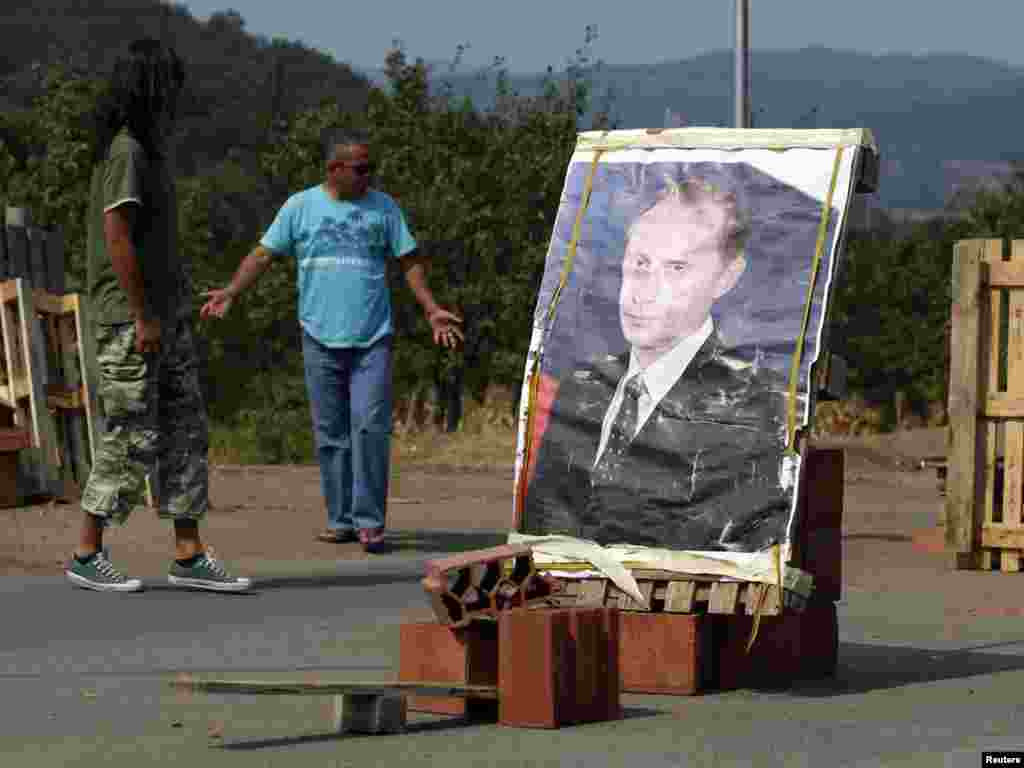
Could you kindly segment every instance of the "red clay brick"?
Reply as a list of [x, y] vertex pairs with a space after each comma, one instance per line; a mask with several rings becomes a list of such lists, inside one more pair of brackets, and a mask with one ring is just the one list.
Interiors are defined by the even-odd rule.
[[595, 608], [572, 609], [569, 614], [570, 650], [571, 658], [569, 666], [574, 669], [575, 686], [572, 698], [572, 711], [565, 716], [565, 722], [577, 723], [596, 722], [621, 718], [620, 687], [618, 666], [619, 646], [619, 612], [617, 608]]
[[784, 687], [796, 679], [822, 677], [832, 674], [836, 663], [838, 636], [835, 604], [830, 601], [812, 600], [804, 611], [776, 616], [762, 617], [757, 636], [749, 654], [745, 650], [752, 630], [753, 618], [748, 616], [717, 617], [721, 627], [718, 666], [718, 687], [724, 690], [739, 688]]
[[575, 682], [575, 671], [572, 666], [569, 610], [530, 609], [516, 609], [498, 615], [499, 645], [499, 724], [518, 727], [559, 728], [573, 714], [574, 706], [572, 699]]
[[707, 615], [658, 613], [620, 612], [620, 667], [621, 689], [628, 692], [679, 695], [693, 695], [707, 687], [714, 670], [714, 651], [711, 620]]
[[798, 531], [794, 537], [797, 566], [814, 576], [816, 598], [828, 601], [837, 601], [841, 598], [842, 576], [842, 541], [841, 536], [844, 496], [844, 455], [842, 450], [809, 448], [806, 454], [806, 464], [799, 494]]
[[[457, 630], [434, 622], [402, 624], [400, 630], [399, 681], [448, 682], [487, 685], [498, 685], [498, 649], [497, 626], [492, 622], [478, 622]], [[495, 702], [455, 697], [435, 697], [409, 696], [408, 706], [409, 710], [448, 715], [462, 715], [483, 719], [494, 719], [497, 715]]]
[[462, 569], [475, 564], [483, 564], [530, 555], [531, 551], [530, 546], [507, 544], [485, 549], [465, 552], [445, 558], [427, 561], [425, 568], [427, 575], [439, 574], [449, 571]]

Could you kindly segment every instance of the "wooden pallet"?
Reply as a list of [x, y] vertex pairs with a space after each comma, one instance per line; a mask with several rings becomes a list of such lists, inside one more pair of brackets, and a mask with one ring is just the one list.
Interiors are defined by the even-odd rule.
[[1012, 240], [1009, 261], [1003, 259], [1004, 242], [1000, 240], [969, 240], [957, 242], [954, 252], [949, 409], [949, 436], [945, 538], [956, 568], [1020, 572], [1024, 563], [1024, 240]]
[[726, 615], [755, 615], [762, 600], [761, 615], [772, 616], [781, 614], [784, 609], [802, 610], [805, 600], [799, 593], [784, 588], [781, 602], [778, 585], [690, 577], [669, 571], [635, 570], [632, 573], [649, 607], [637, 602], [606, 578], [565, 579], [563, 589], [549, 598], [551, 602], [561, 605], [617, 607], [624, 611], [664, 613], [708, 613]]
[[24, 496], [76, 497], [84, 485], [91, 467], [100, 426], [97, 419], [96, 380], [90, 361], [95, 359], [91, 333], [82, 333], [89, 325], [87, 305], [78, 294], [57, 296], [30, 287], [22, 277], [0, 283], [0, 336], [3, 366], [0, 372], [0, 402], [15, 410], [15, 425], [30, 432], [32, 445], [19, 457], [23, 478], [19, 492]]

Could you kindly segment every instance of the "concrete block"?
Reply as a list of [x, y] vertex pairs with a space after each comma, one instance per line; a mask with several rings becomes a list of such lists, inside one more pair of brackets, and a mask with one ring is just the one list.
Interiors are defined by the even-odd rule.
[[407, 711], [405, 695], [351, 694], [334, 696], [334, 720], [333, 727], [336, 733], [386, 734], [401, 733], [405, 731]]

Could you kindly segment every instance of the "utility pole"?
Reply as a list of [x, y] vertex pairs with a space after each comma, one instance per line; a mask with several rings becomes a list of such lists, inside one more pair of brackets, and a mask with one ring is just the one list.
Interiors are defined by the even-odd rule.
[[735, 128], [751, 128], [750, 69], [750, 47], [749, 0], [735, 0], [736, 8], [736, 35], [734, 72]]

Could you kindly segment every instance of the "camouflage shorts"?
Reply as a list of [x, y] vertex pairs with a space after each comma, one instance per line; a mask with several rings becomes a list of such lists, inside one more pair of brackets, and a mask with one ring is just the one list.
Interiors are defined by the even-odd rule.
[[160, 352], [144, 355], [135, 351], [135, 323], [96, 326], [96, 344], [99, 375], [99, 395], [107, 422], [99, 439], [94, 464], [81, 501], [82, 510], [121, 525], [136, 506], [144, 504], [147, 474], [158, 503], [158, 517], [172, 519], [202, 519], [208, 509], [208, 428], [205, 405], [199, 384], [197, 361], [188, 320], [179, 320], [174, 327], [163, 327]]

